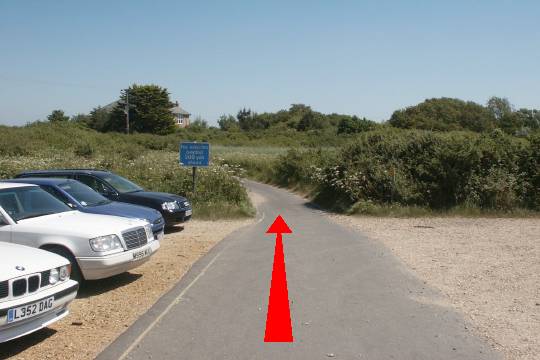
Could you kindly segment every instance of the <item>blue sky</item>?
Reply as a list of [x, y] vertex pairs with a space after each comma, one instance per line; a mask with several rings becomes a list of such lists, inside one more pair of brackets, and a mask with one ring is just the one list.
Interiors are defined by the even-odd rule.
[[46, 117], [53, 109], [62, 108], [70, 115], [89, 112], [93, 107], [115, 101], [121, 89], [133, 83], [154, 83], [168, 88], [173, 100], [179, 100], [186, 109], [214, 124], [221, 113], [233, 113], [245, 106], [260, 112], [287, 108], [292, 103], [305, 103], [320, 111], [355, 114], [377, 120], [386, 120], [395, 109], [415, 104], [426, 98], [448, 96], [484, 103], [492, 95], [508, 97], [516, 107], [540, 108], [540, 1], [339, 1], [146, 1], [4, 1], [0, 3], [0, 124], [21, 124]]

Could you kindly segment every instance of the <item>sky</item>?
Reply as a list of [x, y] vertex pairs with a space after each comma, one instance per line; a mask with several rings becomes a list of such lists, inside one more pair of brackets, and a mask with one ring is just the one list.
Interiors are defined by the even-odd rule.
[[112, 1], [0, 0], [0, 124], [19, 125], [46, 117], [53, 109], [62, 109], [69, 115], [91, 112], [92, 108], [117, 100], [120, 90], [134, 84], [157, 84], [168, 89], [173, 101], [178, 100], [186, 110], [214, 125], [221, 114], [236, 114], [239, 109], [245, 107], [261, 112], [287, 109], [292, 103], [304, 103], [321, 112], [352, 114], [380, 121], [388, 119], [394, 111], [434, 97], [455, 97], [484, 104], [490, 96], [508, 97], [515, 107], [540, 108], [540, 1], [476, 1], [472, 0], [350, 1], [341, 0], [279, 1], [232, 1]]

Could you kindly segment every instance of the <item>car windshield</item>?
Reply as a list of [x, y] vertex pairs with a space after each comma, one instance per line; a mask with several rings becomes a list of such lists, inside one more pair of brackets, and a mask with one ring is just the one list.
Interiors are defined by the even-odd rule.
[[115, 174], [108, 174], [101, 178], [114, 188], [120, 193], [127, 193], [139, 191], [143, 190], [141, 187], [122, 177]]
[[106, 204], [112, 202], [106, 198], [93, 190], [89, 187], [79, 182], [75, 181], [69, 181], [58, 185], [58, 186], [74, 198], [84, 207], [90, 206], [94, 206]]
[[19, 187], [0, 190], [0, 205], [15, 221], [57, 213], [72, 211], [71, 208], [44, 190], [37, 186]]

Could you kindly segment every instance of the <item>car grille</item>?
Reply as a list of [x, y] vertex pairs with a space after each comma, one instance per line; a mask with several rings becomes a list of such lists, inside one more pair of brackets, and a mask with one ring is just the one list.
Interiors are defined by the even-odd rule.
[[44, 287], [49, 285], [50, 274], [50, 270], [46, 270], [48, 271], [43, 271], [41, 274], [41, 287]]
[[17, 297], [25, 294], [27, 289], [27, 278], [22, 278], [24, 279], [20, 279], [13, 281], [12, 286], [12, 296]]
[[179, 206], [181, 208], [188, 208], [190, 205], [191, 204], [187, 201], [176, 200], [176, 202]]
[[[50, 285], [49, 281], [50, 275], [50, 270], [47, 270], [40, 273], [31, 274], [23, 278], [20, 278], [15, 280], [11, 280], [0, 282], [0, 300], [6, 299], [11, 295], [11, 297], [19, 297], [31, 293], [38, 291], [39, 289]], [[11, 284], [11, 294], [9, 289]]]
[[31, 293], [32, 293], [38, 290], [40, 286], [40, 279], [38, 275], [34, 275], [28, 278], [28, 292]]
[[122, 233], [125, 242], [127, 247], [127, 249], [132, 249], [137, 248], [146, 244], [147, 244], [148, 239], [147, 238], [146, 232], [144, 228], [137, 228], [137, 229], [129, 231]]
[[6, 298], [9, 294], [9, 285], [8, 281], [2, 281], [4, 282], [0, 282], [0, 299]]

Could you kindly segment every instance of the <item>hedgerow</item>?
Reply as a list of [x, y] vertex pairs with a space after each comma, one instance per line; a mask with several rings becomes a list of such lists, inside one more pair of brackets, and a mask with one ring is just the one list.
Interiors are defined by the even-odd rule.
[[197, 171], [197, 184], [196, 191], [192, 192], [192, 177], [191, 168], [180, 167], [178, 160], [178, 139], [172, 147], [172, 140], [165, 137], [142, 134], [126, 135], [115, 133], [103, 134], [72, 124], [38, 124], [22, 128], [0, 127], [0, 179], [10, 179], [23, 170], [62, 168], [95, 168], [111, 170], [150, 190], [186, 195], [194, 205], [194, 216], [198, 218], [223, 218], [253, 215], [253, 210], [246, 191], [239, 181], [234, 170], [217, 162], [206, 168], [202, 168]]
[[498, 130], [483, 134], [467, 132], [454, 132], [440, 133], [428, 131], [386, 129], [362, 134], [353, 143], [344, 147], [334, 155], [324, 155], [324, 151], [292, 151], [279, 158], [270, 177], [274, 183], [285, 186], [304, 185], [311, 188], [317, 201], [337, 210], [345, 210], [353, 207], [362, 208], [363, 204], [394, 205], [440, 209], [449, 209], [455, 207], [465, 207], [506, 211], [521, 208], [540, 210], [539, 192], [540, 178], [540, 141], [538, 136], [522, 139], [510, 136]]

